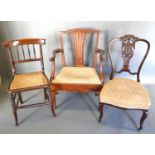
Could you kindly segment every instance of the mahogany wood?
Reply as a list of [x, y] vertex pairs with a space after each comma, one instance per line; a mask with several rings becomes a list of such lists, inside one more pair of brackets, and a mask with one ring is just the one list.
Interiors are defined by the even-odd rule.
[[73, 45], [74, 53], [74, 65], [75, 67], [80, 66], [85, 66], [84, 63], [84, 45], [86, 38], [87, 34], [91, 34], [95, 35], [96, 40], [95, 40], [94, 59], [94, 63], [93, 67], [96, 68], [97, 60], [97, 54], [99, 54], [100, 60], [100, 74], [99, 76], [102, 83], [104, 78], [103, 73], [103, 58], [104, 50], [98, 48], [99, 31], [98, 30], [86, 29], [81, 29], [77, 28], [79, 29], [73, 29], [65, 31], [61, 31], [59, 36], [60, 42], [60, 48], [56, 49], [53, 51], [53, 55], [50, 59], [50, 60], [52, 64], [51, 75], [50, 79], [51, 83], [50, 89], [51, 88], [52, 101], [54, 105], [54, 112], [55, 114], [56, 102], [56, 97], [57, 91], [78, 92], [92, 92], [90, 91], [98, 92], [102, 89], [103, 85], [90, 85], [84, 84], [86, 85], [74, 84], [56, 84], [52, 83], [53, 78], [54, 80], [55, 74], [55, 61], [56, 55], [60, 53], [61, 55], [61, 61], [62, 67], [66, 66], [64, 53], [63, 42], [63, 35], [66, 34], [71, 36]]
[[[150, 44], [147, 40], [139, 38], [133, 35], [126, 35], [119, 38], [112, 39], [109, 43], [109, 48], [108, 52], [111, 64], [112, 69], [110, 77], [110, 81], [111, 80], [114, 78], [114, 74], [117, 73], [127, 72], [132, 75], [137, 75], [137, 82], [140, 82], [140, 72], [144, 62], [148, 54], [150, 48]], [[143, 42], [147, 44], [147, 49], [145, 54], [138, 68], [138, 70], [139, 71], [135, 72], [130, 71], [129, 64], [130, 66], [130, 61], [134, 55], [135, 45], [138, 42]], [[111, 44], [115, 41], [119, 41], [117, 40], [121, 41], [122, 44], [121, 49], [121, 56], [123, 60], [123, 67], [120, 69], [122, 70], [116, 71], [114, 68], [111, 53], [111, 48], [110, 50]], [[114, 106], [109, 103], [103, 103], [99, 102], [99, 112], [100, 110], [99, 122], [101, 122], [103, 114], [103, 105], [107, 105], [115, 107], [120, 109], [127, 110], [139, 110], [143, 112], [142, 116], [140, 120], [140, 127], [137, 129], [141, 131], [143, 123], [147, 116], [147, 114], [148, 110], [144, 109], [132, 109], [122, 108]]]

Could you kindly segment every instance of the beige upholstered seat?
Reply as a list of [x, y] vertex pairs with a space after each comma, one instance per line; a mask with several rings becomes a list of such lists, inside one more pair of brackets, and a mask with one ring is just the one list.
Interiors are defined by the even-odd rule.
[[106, 83], [101, 91], [100, 96], [100, 101], [101, 103], [105, 103], [122, 108], [137, 109], [141, 109], [148, 110], [150, 106], [151, 102], [148, 94], [146, 90], [143, 86], [143, 85], [133, 80], [122, 78], [115, 78]]
[[52, 82], [54, 84], [85, 84], [94, 85], [98, 84], [101, 85], [101, 82], [97, 73], [95, 69], [96, 68], [88, 67], [63, 67], [58, 74], [54, 79]]
[[12, 81], [10, 86], [10, 90], [13, 90], [27, 88], [35, 87], [45, 85], [49, 84], [48, 83], [48, 82], [45, 76], [42, 72], [32, 72], [34, 73], [30, 73], [15, 75]]

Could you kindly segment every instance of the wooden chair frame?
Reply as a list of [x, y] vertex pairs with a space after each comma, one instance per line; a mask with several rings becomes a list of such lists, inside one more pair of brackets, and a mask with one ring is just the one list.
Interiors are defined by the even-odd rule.
[[[69, 34], [72, 38], [74, 49], [74, 66], [76, 67], [81, 66], [79, 67], [84, 67], [83, 52], [84, 43], [86, 35], [88, 34], [92, 34], [96, 36], [96, 40], [94, 58], [94, 63], [93, 67], [96, 68], [97, 62], [97, 54], [99, 54], [100, 60], [100, 79], [103, 83], [104, 76], [103, 78], [103, 58], [104, 50], [98, 48], [99, 31], [98, 30], [86, 29], [70, 29], [72, 30], [65, 31], [61, 31], [60, 34], [59, 38], [60, 40], [60, 48], [56, 49], [53, 51], [53, 55], [50, 59], [51, 63], [52, 61], [51, 77], [50, 82], [51, 80], [51, 87], [50, 85], [51, 91], [52, 101], [54, 108], [54, 112], [56, 108], [56, 97], [57, 91], [78, 92], [92, 92], [90, 91], [98, 92], [102, 89], [103, 85], [93, 85], [67, 84], [56, 84], [52, 83], [53, 78], [54, 80], [55, 72], [55, 61], [56, 55], [60, 53], [61, 55], [61, 61], [62, 67], [66, 67], [64, 52], [63, 44], [63, 40], [62, 35], [65, 34]], [[80, 55], [80, 57], [77, 56]]]
[[[12, 108], [15, 120], [16, 127], [19, 123], [18, 124], [18, 119], [17, 110], [20, 109], [32, 107], [42, 106], [44, 105], [48, 105], [50, 104], [46, 102], [42, 103], [38, 103], [26, 105], [23, 105], [24, 102], [23, 101], [22, 97], [21, 92], [39, 89], [43, 89], [44, 90], [44, 94], [45, 100], [48, 99], [48, 102], [49, 100], [51, 107], [52, 112], [53, 110], [51, 102], [51, 98], [50, 95], [48, 95], [47, 90], [49, 93], [50, 86], [50, 82], [45, 74], [44, 70], [43, 55], [42, 45], [44, 45], [46, 41], [46, 39], [40, 38], [24, 38], [26, 39], [22, 39], [16, 40], [6, 41], [2, 43], [3, 46], [8, 49], [9, 53], [10, 63], [12, 71], [13, 77], [9, 85], [8, 90], [10, 97], [11, 102], [12, 104]], [[27, 88], [16, 89], [14, 90], [10, 90], [10, 86], [15, 75], [17, 75], [16, 72], [16, 64], [32, 62], [36, 62], [34, 61], [40, 61], [41, 65], [41, 71], [45, 77], [48, 82], [48, 83], [44, 85]], [[13, 58], [12, 49], [13, 47], [16, 48], [17, 56], [18, 60], [14, 60]], [[37, 45], [39, 46], [40, 54], [40, 58], [37, 58], [36, 53], [35, 45]], [[30, 57], [26, 58], [25, 55], [25, 51], [23, 47], [24, 45], [27, 46], [28, 56]], [[32, 59], [31, 51], [29, 46], [33, 46], [34, 57]], [[22, 50], [23, 59], [21, 59], [20, 55], [19, 46], [21, 46]]]
[[[112, 39], [109, 43], [108, 52], [110, 60], [112, 70], [111, 72], [110, 79], [111, 81], [114, 77], [114, 74], [117, 73], [127, 72], [132, 75], [137, 75], [137, 82], [140, 82], [140, 72], [146, 58], [148, 54], [150, 48], [150, 44], [147, 40], [139, 38], [133, 35], [125, 35], [125, 36], [118, 38]], [[138, 68], [137, 72], [132, 72], [129, 67], [130, 61], [134, 54], [135, 44], [138, 42], [143, 42], [147, 44], [147, 49], [145, 54]], [[115, 41], [121, 41], [122, 43], [121, 55], [123, 60], [123, 67], [118, 71], [115, 70], [114, 67], [111, 54], [111, 50], [110, 48], [112, 44]], [[120, 109], [127, 110], [138, 110], [142, 111], [142, 116], [140, 120], [140, 128], [139, 126], [138, 130], [141, 130], [143, 125], [144, 121], [147, 117], [148, 110], [142, 109], [132, 109], [122, 108], [111, 105], [109, 104], [111, 103], [103, 103], [99, 102], [99, 109], [100, 113], [99, 120], [97, 121], [101, 122], [103, 115], [103, 109], [104, 105], [107, 105], [115, 107]]]

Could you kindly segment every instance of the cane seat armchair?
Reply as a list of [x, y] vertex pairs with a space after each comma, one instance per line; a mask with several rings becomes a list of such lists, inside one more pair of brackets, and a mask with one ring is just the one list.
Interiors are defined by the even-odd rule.
[[[109, 56], [112, 68], [110, 79], [111, 80], [107, 82], [102, 89], [100, 93], [99, 100], [99, 109], [100, 113], [99, 122], [101, 121], [103, 114], [103, 107], [104, 105], [108, 105], [116, 107], [121, 109], [136, 110], [140, 110], [143, 112], [142, 116], [140, 120], [140, 126], [138, 130], [142, 129], [142, 127], [143, 123], [147, 116], [147, 113], [151, 104], [150, 98], [148, 92], [140, 82], [140, 72], [143, 64], [148, 54], [150, 48], [150, 44], [147, 40], [139, 38], [133, 35], [125, 35], [125, 36], [111, 40], [109, 44]], [[131, 64], [131, 60], [135, 52], [139, 52], [140, 51], [135, 51], [136, 47], [136, 43], [140, 42], [143, 43], [142, 42], [146, 43], [147, 47], [147, 49], [141, 62], [138, 66], [138, 71], [134, 72], [130, 70], [129, 65]], [[121, 43], [121, 56], [123, 61], [123, 66], [120, 70], [116, 69], [116, 65], [114, 69], [114, 60], [112, 57], [112, 51], [115, 53], [114, 49], [112, 50], [112, 44], [116, 41], [120, 41]], [[118, 78], [114, 78], [114, 74], [117, 73], [123, 73], [121, 72], [126, 72], [132, 75], [136, 75], [137, 77], [137, 81], [131, 79], [116, 77]]]
[[[62, 91], [73, 92], [71, 91], [78, 92], [89, 92], [93, 91], [94, 92], [99, 93], [102, 87], [103, 77], [103, 55], [104, 51], [102, 49], [98, 49], [99, 30], [85, 29], [71, 29], [73, 30], [61, 31], [60, 34], [60, 48], [54, 50], [53, 53], [53, 57], [51, 57], [50, 61], [52, 62], [51, 79], [51, 91], [52, 101], [54, 108], [54, 112], [56, 108], [56, 97], [57, 91]], [[84, 47], [87, 35], [88, 35], [91, 34], [95, 37], [95, 47], [94, 58], [94, 62], [92, 67], [86, 67], [84, 63]], [[65, 35], [70, 36], [72, 40], [72, 42], [74, 53], [74, 65], [70, 67], [66, 66], [65, 57], [64, 47], [63, 42], [64, 44], [63, 37]], [[62, 67], [58, 73], [59, 74], [55, 75], [55, 62], [56, 56], [59, 52], [61, 55], [61, 59]], [[97, 60], [98, 55], [99, 53], [100, 63], [100, 73], [98, 76], [97, 70], [96, 72]]]
[[[39, 89], [43, 89], [44, 90], [44, 94], [45, 100], [47, 100], [51, 103], [50, 95], [49, 90], [50, 82], [46, 75], [45, 74], [44, 69], [43, 58], [43, 54], [42, 45], [44, 45], [46, 40], [41, 38], [26, 38], [24, 39], [14, 40], [3, 42], [3, 46], [8, 49], [9, 52], [10, 62], [12, 70], [13, 77], [9, 85], [8, 90], [12, 104], [12, 106], [16, 127], [19, 123], [18, 124], [18, 119], [17, 110], [19, 109], [33, 107], [45, 105], [49, 104], [48, 102], [31, 104], [24, 104], [24, 102], [22, 98], [22, 92], [27, 91]], [[40, 62], [41, 66], [41, 70], [40, 68], [39, 71], [23, 73], [17, 73], [17, 65], [19, 65], [23, 63], [27, 64], [28, 63], [32, 63], [34, 62]], [[51, 108], [52, 110], [52, 105]]]

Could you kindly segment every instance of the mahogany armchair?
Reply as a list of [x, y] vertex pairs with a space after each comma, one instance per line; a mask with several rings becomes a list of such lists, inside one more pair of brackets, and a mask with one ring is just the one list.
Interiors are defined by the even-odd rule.
[[[50, 82], [45, 74], [44, 70], [43, 57], [42, 45], [46, 44], [45, 43], [45, 39], [37, 38], [31, 38], [27, 39], [21, 39], [17, 40], [7, 41], [3, 43], [3, 46], [8, 49], [9, 52], [10, 62], [12, 70], [13, 77], [9, 85], [8, 89], [12, 106], [16, 127], [18, 124], [18, 119], [17, 110], [20, 109], [32, 107], [47, 105], [48, 103], [46, 102], [43, 103], [29, 104], [24, 105], [24, 102], [22, 98], [21, 92], [39, 89], [43, 89], [44, 90], [44, 94], [45, 100], [49, 99], [48, 100], [50, 103], [50, 95], [48, 95], [47, 90], [49, 93], [49, 90]], [[26, 64], [32, 62], [40, 62], [41, 66], [41, 68], [39, 71], [19, 74], [17, 74], [16, 69], [17, 71], [16, 65], [22, 63]]]
[[[150, 44], [147, 40], [139, 38], [133, 35], [125, 35], [125, 36], [118, 38], [112, 40], [109, 44], [109, 56], [112, 68], [111, 76], [110, 77], [110, 81], [107, 82], [102, 89], [100, 93], [99, 100], [99, 109], [100, 113], [99, 122], [101, 121], [103, 114], [103, 106], [106, 105], [113, 106], [117, 108], [123, 109], [134, 110], [139, 110], [143, 112], [142, 116], [140, 120], [140, 127], [137, 129], [141, 131], [143, 123], [147, 116], [147, 113], [151, 104], [151, 99], [150, 101], [149, 95], [143, 85], [139, 83], [140, 81], [140, 72], [143, 64], [148, 54], [150, 48]], [[147, 47], [146, 53], [145, 53], [143, 58], [136, 72], [131, 71], [129, 67], [131, 60], [134, 55], [137, 41], [138, 42], [142, 42], [146, 43]], [[112, 56], [111, 46], [114, 41], [120, 41], [121, 43], [121, 51], [120, 49], [122, 59], [123, 67], [119, 70], [114, 68]], [[132, 75], [136, 75], [137, 77], [137, 81], [125, 78], [113, 78], [115, 73], [123, 73], [121, 72], [126, 72]], [[139, 52], [138, 49], [137, 52]]]
[[[55, 114], [56, 104], [56, 97], [57, 91], [62, 91], [73, 92], [71, 91], [78, 92], [91, 92], [91, 91], [99, 93], [103, 85], [102, 86], [103, 80], [103, 56], [104, 52], [102, 49], [98, 49], [99, 30], [85, 29], [73, 29], [71, 30], [65, 31], [61, 31], [60, 34], [60, 48], [54, 50], [53, 53], [53, 57], [49, 59], [52, 63], [51, 78], [50, 77], [51, 87], [50, 85], [51, 91], [52, 101], [54, 114]], [[92, 67], [86, 67], [84, 63], [84, 45], [88, 34], [92, 34], [96, 39], [95, 40], [94, 63]], [[63, 43], [63, 35], [66, 35], [65, 34], [70, 36], [72, 40], [74, 52], [74, 65], [75, 66], [71, 67], [66, 66], [65, 59]], [[61, 58], [62, 68], [56, 76], [55, 75], [55, 59], [57, 54], [61, 53]], [[97, 59], [97, 54], [101, 55], [100, 56], [100, 75], [98, 75], [97, 70], [96, 72]]]

